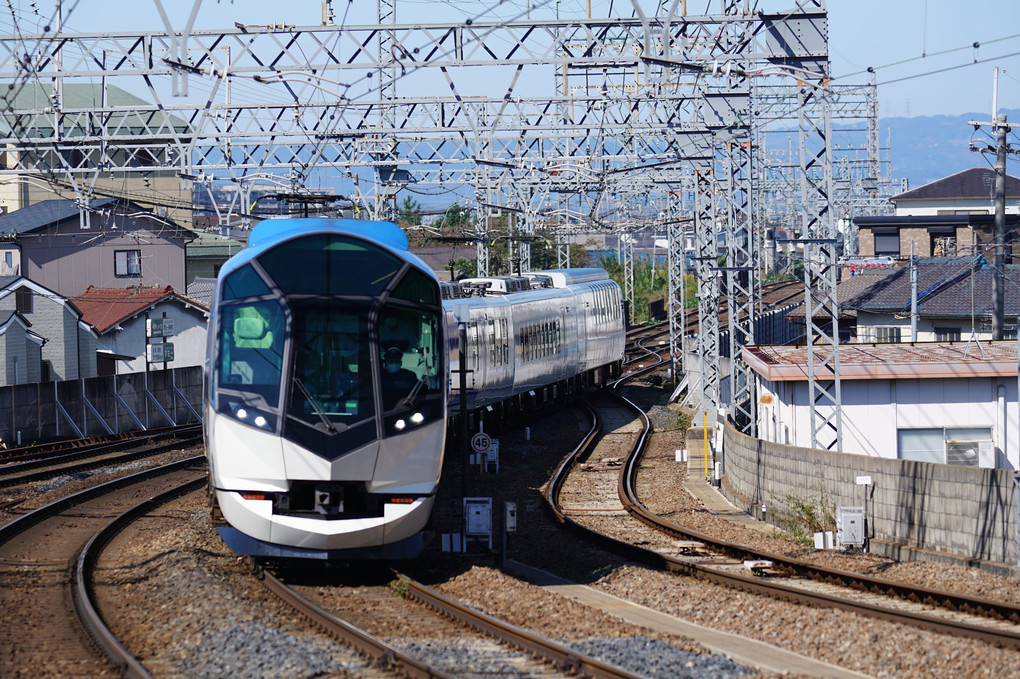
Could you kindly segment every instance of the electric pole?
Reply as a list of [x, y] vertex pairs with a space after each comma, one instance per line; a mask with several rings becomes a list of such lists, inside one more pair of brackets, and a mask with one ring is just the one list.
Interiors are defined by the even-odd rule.
[[998, 67], [995, 67], [995, 85], [993, 85], [993, 122], [968, 121], [977, 130], [984, 125], [989, 126], [996, 132], [996, 146], [983, 148], [972, 145], [971, 150], [981, 152], [994, 152], [997, 156], [994, 164], [995, 178], [994, 226], [993, 237], [992, 328], [992, 340], [1002, 340], [1004, 332], [1004, 274], [1006, 239], [1005, 214], [1005, 198], [1006, 154], [1015, 151], [1007, 144], [1007, 133], [1012, 129], [1005, 114], [997, 114], [997, 91]]

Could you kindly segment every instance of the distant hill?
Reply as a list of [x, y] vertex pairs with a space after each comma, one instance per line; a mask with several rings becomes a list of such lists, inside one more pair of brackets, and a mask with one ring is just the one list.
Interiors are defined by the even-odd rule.
[[[879, 120], [881, 148], [891, 146], [891, 169], [887, 175], [894, 179], [908, 178], [910, 189], [972, 167], [991, 167], [995, 156], [969, 151], [971, 140], [980, 145], [994, 145], [994, 138], [989, 137], [990, 128], [984, 127], [977, 132], [967, 121], [990, 122], [991, 113], [974, 113], [958, 115], [883, 118]], [[1020, 158], [1012, 153], [1007, 159], [1007, 174], [1020, 176]], [[1004, 109], [999, 112], [1006, 115], [1009, 122], [1020, 123], [1020, 109]], [[1016, 137], [1011, 134], [1011, 140], [1016, 148]]]

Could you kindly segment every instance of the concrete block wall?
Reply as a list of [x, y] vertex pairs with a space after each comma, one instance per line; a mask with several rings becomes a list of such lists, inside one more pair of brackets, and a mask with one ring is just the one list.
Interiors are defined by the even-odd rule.
[[[757, 515], [763, 502], [773, 514], [792, 516], [792, 511], [784, 500], [790, 496], [805, 500], [823, 498], [838, 506], [866, 506], [870, 551], [901, 559], [923, 559], [977, 566], [993, 572], [1020, 574], [1018, 544], [1017, 493], [1012, 470], [978, 468], [875, 458], [778, 444], [746, 436], [728, 425], [724, 435], [723, 469], [724, 477], [723, 489], [731, 501]], [[872, 486], [856, 486], [858, 476], [872, 476]]]

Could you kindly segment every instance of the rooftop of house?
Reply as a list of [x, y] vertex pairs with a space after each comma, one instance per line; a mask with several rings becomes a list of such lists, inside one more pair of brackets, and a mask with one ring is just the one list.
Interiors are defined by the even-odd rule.
[[[75, 220], [79, 218], [80, 210], [77, 202], [70, 199], [50, 199], [4, 214], [0, 214], [0, 234], [10, 236], [26, 234], [41, 230], [71, 219]], [[113, 213], [131, 221], [141, 217], [157, 220], [160, 229], [169, 228], [189, 241], [194, 237], [192, 233], [173, 222], [158, 216], [130, 201], [109, 197], [91, 199], [89, 206], [94, 213], [103, 212]], [[100, 230], [96, 223], [94, 215], [92, 224], [94, 229]]]
[[[847, 344], [839, 346], [839, 372], [841, 380], [965, 378], [978, 377], [1016, 377], [1018, 370], [1017, 342], [1013, 340], [995, 342], [971, 340], [956, 342], [930, 342], [875, 344]], [[745, 346], [742, 350], [745, 362], [761, 377], [774, 382], [808, 380], [807, 363], [808, 355], [806, 346]], [[823, 371], [816, 379], [831, 379], [831, 372]]]
[[[187, 133], [191, 128], [183, 118], [164, 112], [146, 115], [138, 111], [157, 109], [154, 105], [120, 88], [97, 81], [88, 83], [66, 82], [62, 83], [60, 106], [63, 112], [86, 111], [92, 112], [102, 107], [105, 100], [107, 107], [114, 110], [107, 119], [108, 128], [126, 135], [136, 134], [143, 129], [167, 131], [171, 124], [177, 133]], [[18, 89], [10, 103], [11, 108], [17, 111], [42, 110], [54, 107], [52, 88], [47, 84], [29, 82]], [[0, 131], [10, 133], [9, 119], [1, 119]], [[79, 120], [78, 116], [64, 116], [65, 129], [71, 129], [70, 121]]]
[[[24, 208], [0, 215], [0, 233], [9, 234], [25, 234], [73, 218], [77, 218], [80, 212], [78, 204], [74, 200], [66, 199], [52, 199], [39, 202]], [[111, 207], [116, 204], [116, 200], [112, 198], [98, 198], [90, 201], [90, 208], [97, 210]]]
[[187, 287], [187, 297], [208, 307], [211, 302], [217, 279], [210, 277], [196, 277]]
[[115, 328], [118, 324], [143, 312], [147, 309], [160, 302], [176, 300], [180, 304], [194, 307], [202, 311], [209, 310], [197, 301], [185, 298], [175, 293], [172, 286], [161, 287], [99, 288], [91, 286], [83, 293], [71, 300], [82, 313], [82, 320], [91, 325], [101, 334]]
[[[919, 315], [930, 317], [984, 317], [991, 314], [993, 270], [982, 256], [972, 257], [941, 257], [917, 258], [917, 294]], [[912, 292], [910, 266], [906, 265], [891, 270], [852, 295], [839, 296], [841, 308], [878, 313], [910, 313]], [[1004, 308], [1006, 316], [1020, 315], [1020, 266], [1006, 266], [1004, 272]]]
[[[855, 318], [857, 314], [856, 308], [847, 307], [845, 302], [864, 292], [890, 274], [894, 269], [890, 267], [873, 269], [869, 268], [861, 269], [859, 273], [848, 277], [838, 283], [836, 291], [840, 318]], [[790, 310], [786, 317], [791, 318], [803, 319], [806, 314], [805, 306], [801, 303], [797, 308]], [[818, 307], [815, 311], [815, 318], [824, 317], [825, 310]]]
[[[990, 199], [994, 196], [995, 172], [992, 168], [971, 168], [937, 180], [894, 196], [890, 200], [894, 202], [917, 200], [977, 200]], [[1005, 187], [1007, 198], [1020, 198], [1020, 178], [1007, 175]]]

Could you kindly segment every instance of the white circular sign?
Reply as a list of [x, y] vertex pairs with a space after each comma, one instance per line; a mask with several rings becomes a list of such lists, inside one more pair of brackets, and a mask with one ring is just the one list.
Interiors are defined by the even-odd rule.
[[491, 443], [491, 439], [486, 433], [478, 433], [471, 437], [471, 446], [474, 451], [479, 453], [487, 451], [489, 448]]

